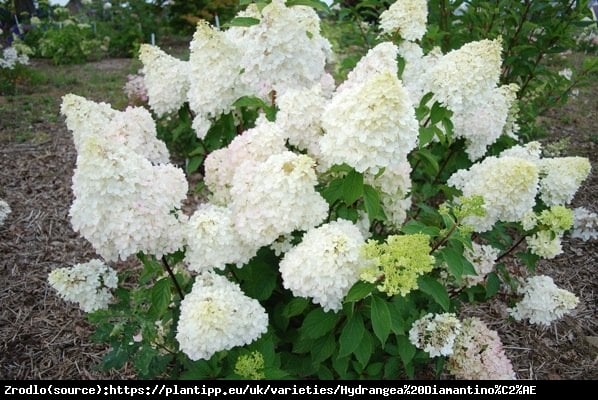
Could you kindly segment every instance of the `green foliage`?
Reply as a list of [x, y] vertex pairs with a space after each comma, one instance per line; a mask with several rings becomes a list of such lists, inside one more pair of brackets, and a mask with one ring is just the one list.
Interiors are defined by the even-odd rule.
[[39, 56], [46, 58], [50, 58], [56, 64], [75, 64], [98, 59], [106, 52], [107, 48], [101, 41], [95, 37], [91, 26], [87, 25], [80, 25], [71, 23], [63, 26], [56, 26], [45, 31], [38, 44]]

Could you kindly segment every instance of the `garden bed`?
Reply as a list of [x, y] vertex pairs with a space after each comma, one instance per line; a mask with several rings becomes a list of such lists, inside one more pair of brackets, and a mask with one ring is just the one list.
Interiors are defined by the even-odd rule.
[[[71, 92], [96, 100], [109, 102], [116, 108], [122, 108], [127, 104], [122, 90], [127, 74], [138, 70], [138, 62], [125, 59], [114, 59], [78, 66], [56, 67], [43, 62], [35, 65], [46, 77], [44, 83], [35, 87], [18, 87], [17, 96], [0, 98], [0, 196], [10, 204], [12, 212], [0, 229], [0, 274], [3, 284], [0, 290], [0, 379], [135, 379], [131, 368], [118, 371], [99, 371], [98, 366], [107, 349], [90, 341], [91, 328], [82, 311], [60, 299], [47, 283], [47, 275], [53, 269], [87, 261], [95, 257], [92, 247], [71, 229], [68, 212], [72, 200], [71, 179], [75, 164], [76, 154], [71, 137], [59, 112], [61, 95]], [[563, 244], [564, 253], [553, 260], [539, 262], [538, 271], [553, 277], [557, 285], [574, 293], [581, 299], [573, 313], [545, 329], [523, 322], [507, 322], [506, 306], [498, 299], [463, 311], [468, 314], [478, 316], [499, 333], [519, 379], [598, 379], [598, 359], [597, 288], [596, 263], [598, 251], [595, 241], [584, 242], [566, 235]], [[583, 206], [593, 211], [598, 211], [596, 196], [598, 190], [595, 122], [598, 105], [598, 84], [582, 90], [577, 98], [561, 109], [551, 111], [542, 122], [549, 127], [550, 135], [543, 142], [553, 144], [566, 137], [570, 141], [562, 155], [582, 155], [590, 158], [594, 170], [574, 199], [573, 207]], [[134, 268], [134, 263], [120, 263], [119, 268]]]

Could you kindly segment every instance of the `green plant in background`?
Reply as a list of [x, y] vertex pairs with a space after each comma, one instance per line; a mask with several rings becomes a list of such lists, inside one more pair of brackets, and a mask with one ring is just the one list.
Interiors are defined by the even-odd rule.
[[[481, 319], [459, 317], [461, 305], [486, 301], [500, 293], [511, 317], [547, 326], [577, 306], [577, 296], [555, 286], [551, 278], [537, 274], [537, 260], [561, 254], [560, 239], [575, 221], [566, 206], [590, 171], [589, 160], [579, 157], [542, 158], [539, 142], [517, 145], [517, 84], [501, 84], [502, 50], [508, 39], [477, 40], [445, 52], [419, 47], [426, 39], [427, 1], [399, 0], [379, 16], [383, 34], [337, 86], [326, 69], [331, 43], [321, 35], [318, 11], [328, 10], [320, 1], [253, 2], [223, 30], [199, 22], [190, 47], [189, 61], [177, 59], [155, 46], [141, 45], [140, 56], [149, 109], [134, 106], [123, 111], [70, 94], [63, 97], [62, 109], [79, 155], [73, 179], [74, 200], [70, 211], [71, 223], [107, 262], [138, 256], [142, 271], [127, 269], [117, 275], [101, 262], [51, 273], [50, 282], [65, 299], [78, 301], [97, 328], [95, 338], [112, 346], [103, 363], [106, 368], [120, 368], [130, 361], [141, 378], [247, 378], [392, 379], [447, 372], [461, 379], [511, 379], [516, 377], [498, 336]], [[207, 194], [190, 216], [182, 211], [189, 190], [187, 178], [201, 178]], [[185, 171], [169, 163], [170, 151], [187, 158]], [[523, 272], [507, 264], [514, 255], [529, 267]], [[534, 305], [534, 295], [553, 300]], [[513, 254], [525, 242], [526, 250]]]
[[79, 64], [89, 61], [101, 59], [107, 53], [108, 47], [108, 42], [96, 38], [91, 25], [81, 23], [77, 24], [71, 21], [60, 26], [54, 27], [45, 31], [39, 42], [39, 53], [41, 57], [50, 58], [56, 64]]

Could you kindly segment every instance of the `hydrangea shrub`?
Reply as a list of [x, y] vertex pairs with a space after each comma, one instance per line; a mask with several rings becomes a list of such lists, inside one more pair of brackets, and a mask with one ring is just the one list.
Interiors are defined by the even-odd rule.
[[[49, 281], [66, 300], [77, 300], [77, 293], [101, 290], [101, 298], [84, 308], [97, 326], [96, 338], [112, 345], [103, 365], [118, 369], [130, 360], [141, 377], [232, 378], [412, 378], [429, 363], [461, 379], [516, 378], [498, 335], [481, 320], [457, 316], [462, 303], [486, 301], [501, 291], [513, 318], [546, 325], [572, 310], [578, 301], [574, 294], [555, 286], [549, 277], [508, 277], [513, 252], [527, 237], [527, 250], [518, 255], [535, 274], [535, 261], [562, 253], [560, 238], [580, 220], [566, 207], [589, 172], [589, 161], [581, 158], [541, 158], [538, 143], [520, 144], [494, 152], [490, 148], [502, 135], [517, 141], [515, 85], [500, 86], [501, 40], [473, 41], [454, 51], [425, 53], [418, 41], [426, 31], [425, 0], [399, 1], [380, 17], [383, 30], [395, 38], [372, 47], [341, 83], [335, 84], [325, 67], [331, 55], [329, 42], [320, 34], [318, 14], [311, 7], [278, 1], [251, 4], [222, 31], [200, 21], [192, 41], [189, 62], [176, 59], [154, 46], [143, 45], [140, 54], [149, 110], [134, 106], [122, 111], [72, 95], [64, 96], [62, 110], [79, 154], [72, 186], [75, 196], [70, 213], [73, 226], [107, 262], [136, 255], [143, 264], [142, 271], [121, 270], [118, 289], [112, 275], [79, 285], [72, 285], [83, 265], [69, 273], [53, 272]], [[169, 152], [157, 136], [174, 125], [169, 140], [193, 146], [184, 150], [195, 165], [185, 171], [169, 161]], [[206, 198], [191, 212], [182, 211], [189, 188], [186, 175], [201, 169]], [[113, 288], [114, 298], [108, 302], [105, 289]]]

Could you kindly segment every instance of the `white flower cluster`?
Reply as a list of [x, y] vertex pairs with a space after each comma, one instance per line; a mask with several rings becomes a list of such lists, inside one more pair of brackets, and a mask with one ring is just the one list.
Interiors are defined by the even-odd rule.
[[54, 270], [49, 274], [48, 279], [50, 284], [58, 293], [65, 300], [78, 303], [80, 308], [86, 312], [90, 312], [100, 309], [107, 308], [113, 297], [109, 289], [115, 289], [118, 284], [118, 278], [115, 270], [106, 265], [100, 260], [95, 259], [83, 264], [78, 264], [69, 268], [59, 268]]
[[190, 108], [195, 114], [193, 128], [199, 138], [204, 138], [210, 127], [213, 119], [231, 110], [234, 101], [243, 96], [257, 96], [268, 102], [273, 102], [276, 97], [291, 89], [309, 88], [320, 83], [330, 86], [333, 80], [324, 67], [331, 53], [331, 44], [320, 35], [319, 17], [312, 8], [304, 6], [286, 7], [284, 0], [274, 0], [260, 10], [253, 4], [238, 16], [256, 18], [260, 23], [246, 27], [231, 27], [223, 33], [204, 22], [199, 23], [190, 46], [190, 58], [187, 63], [169, 56], [154, 46], [142, 45], [140, 57], [144, 65], [145, 83], [148, 89], [149, 103], [153, 110], [160, 115], [178, 110], [185, 101], [189, 101]]
[[396, 76], [389, 72], [382, 72], [370, 76], [362, 82], [337, 93], [326, 106], [322, 118], [322, 123], [325, 133], [320, 142], [322, 156], [330, 165], [347, 163], [359, 172], [368, 171], [375, 174], [382, 168], [396, 161], [403, 161], [415, 146], [418, 135], [418, 125], [409, 96]]
[[188, 96], [190, 108], [196, 113], [193, 123], [193, 127], [199, 138], [203, 138], [207, 132], [211, 124], [210, 120], [230, 110], [235, 100], [250, 92], [240, 80], [242, 68], [239, 64], [239, 60], [242, 54], [242, 48], [228, 38], [225, 33], [212, 27], [205, 21], [199, 21], [190, 46], [189, 72], [191, 76]]
[[14, 47], [8, 47], [3, 49], [2, 56], [0, 59], [0, 68], [14, 69], [17, 64], [25, 65], [29, 65], [29, 57], [25, 54], [20, 54], [19, 56], [17, 49]]
[[323, 134], [321, 123], [321, 114], [327, 100], [320, 85], [316, 85], [308, 89], [291, 89], [278, 97], [277, 102], [279, 110], [276, 116], [276, 123], [287, 138], [290, 144], [300, 150], [304, 150], [309, 155], [316, 160], [321, 159], [319, 142]]
[[530, 324], [540, 324], [548, 326], [555, 320], [559, 319], [576, 307], [579, 301], [577, 297], [572, 293], [566, 290], [557, 287], [550, 276], [534, 276], [527, 279], [524, 285], [518, 288], [518, 293], [523, 295], [523, 298], [517, 303], [515, 307], [507, 309], [511, 316], [518, 320], [529, 319]]
[[501, 39], [491, 41], [485, 40], [468, 43], [458, 49], [443, 55], [437, 47], [424, 56], [422, 47], [412, 42], [402, 42], [399, 48], [399, 54], [406, 62], [402, 77], [414, 104], [418, 104], [426, 93], [433, 93], [432, 102], [437, 101], [453, 112], [452, 120], [456, 138], [465, 138], [467, 146], [466, 151], [471, 160], [477, 160], [485, 154], [488, 146], [495, 142], [502, 133], [513, 137], [518, 129], [516, 118], [517, 107], [516, 100], [517, 84], [498, 86], [501, 64]]
[[179, 208], [187, 193], [187, 182], [183, 171], [169, 164], [155, 166], [144, 157], [131, 151], [127, 148], [110, 143], [104, 138], [91, 136], [82, 142], [77, 159], [77, 165], [73, 178], [73, 191], [75, 198], [69, 212], [73, 228], [89, 240], [99, 254], [106, 260], [122, 259], [141, 251], [161, 257], [182, 247], [183, 241], [182, 222], [185, 218], [179, 217], [173, 212]]
[[542, 230], [526, 238], [526, 242], [530, 251], [534, 254], [546, 259], [552, 259], [562, 253], [561, 236], [549, 230]]
[[206, 203], [199, 206], [185, 227], [187, 248], [185, 255], [185, 261], [189, 269], [197, 272], [208, 271], [214, 268], [224, 269], [226, 264], [235, 264], [241, 266], [249, 261], [256, 253], [258, 248], [247, 244], [242, 240], [235, 228], [232, 212], [229, 208]]
[[272, 155], [286, 151], [283, 132], [278, 121], [274, 123], [268, 121], [264, 118], [259, 118], [254, 128], [247, 130], [233, 140], [227, 147], [214, 151], [208, 155], [205, 161], [205, 173], [204, 182], [212, 193], [212, 202], [221, 205], [226, 205], [232, 200], [231, 191], [234, 175], [240, 165], [247, 161], [261, 162], [265, 161]]
[[400, 162], [395, 162], [385, 167], [383, 174], [375, 174], [367, 172], [364, 176], [364, 182], [371, 185], [378, 191], [384, 212], [388, 220], [388, 224], [396, 228], [400, 228], [405, 220], [407, 211], [411, 206], [411, 199], [409, 195], [411, 189], [412, 183], [410, 179], [411, 167], [407, 160]]
[[280, 236], [290, 233], [295, 230], [306, 230], [319, 224], [326, 218], [328, 211], [328, 204], [314, 188], [317, 183], [314, 160], [305, 155], [298, 155], [289, 151], [273, 155], [263, 162], [247, 161], [238, 168], [233, 178], [231, 190], [232, 199], [230, 206], [233, 212], [235, 229], [246, 243], [259, 247], [270, 244]]
[[571, 202], [575, 194], [583, 181], [587, 178], [591, 169], [591, 165], [588, 159], [583, 157], [562, 157], [558, 158], [549, 158], [541, 159], [539, 163], [542, 178], [540, 184], [540, 188], [541, 198], [547, 206], [567, 204]]
[[331, 45], [320, 33], [320, 19], [313, 8], [305, 6], [286, 7], [285, 0], [274, 0], [258, 12], [256, 5], [249, 5], [248, 11], [252, 17], [259, 19], [260, 23], [247, 27], [233, 27], [226, 31], [225, 35], [242, 50], [238, 70], [244, 70], [240, 80], [256, 95], [265, 99], [269, 98], [273, 91], [280, 95], [290, 88], [310, 87], [320, 82], [327, 74], [324, 67], [331, 54]]
[[365, 241], [358, 227], [349, 221], [343, 220], [337, 220], [309, 230], [303, 237], [302, 242], [286, 253], [279, 265], [284, 287], [291, 290], [295, 296], [311, 297], [314, 303], [321, 305], [325, 311], [332, 310], [337, 311], [342, 308], [342, 301], [349, 290], [359, 279], [360, 273], [364, 265], [364, 261], [361, 256], [361, 248]]
[[147, 90], [149, 107], [159, 116], [178, 111], [183, 104], [187, 101], [187, 93], [189, 89], [189, 67], [188, 63], [177, 59], [169, 55], [157, 47], [147, 44], [142, 44], [139, 51], [139, 57], [143, 65], [144, 83]]
[[497, 249], [489, 245], [481, 245], [475, 242], [472, 242], [472, 249], [466, 247], [464, 253], [465, 258], [472, 264], [477, 274], [478, 275], [464, 275], [463, 278], [467, 287], [471, 287], [484, 282], [486, 276], [493, 271], [496, 260], [501, 252]]
[[452, 354], [455, 341], [461, 330], [461, 322], [457, 319], [455, 314], [451, 313], [435, 314], [429, 313], [414, 322], [409, 332], [409, 339], [412, 344], [418, 348], [428, 353], [430, 357], [447, 356]]
[[573, 230], [571, 237], [575, 238], [579, 238], [585, 241], [598, 239], [598, 214], [590, 211], [583, 207], [580, 207], [573, 210], [574, 212], [574, 223]]
[[11, 209], [8, 203], [4, 200], [0, 199], [0, 226], [2, 226], [4, 222], [7, 217], [11, 212]]
[[498, 335], [495, 331], [489, 329], [484, 322], [476, 318], [467, 318], [462, 323], [460, 335], [456, 339], [452, 354], [448, 360], [448, 371], [455, 376], [456, 379], [467, 380], [510, 380], [517, 379], [510, 361], [505, 355], [502, 344]]
[[413, 41], [421, 39], [425, 33], [428, 13], [426, 0], [398, 0], [391, 5], [388, 10], [384, 11], [380, 16], [380, 27], [383, 33], [391, 34], [398, 32], [402, 38], [409, 41]]
[[475, 164], [468, 170], [459, 170], [450, 177], [447, 184], [461, 190], [465, 197], [483, 196], [485, 215], [481, 217], [475, 216], [467, 216], [463, 222], [472, 226], [476, 232], [484, 232], [490, 229], [497, 221], [510, 222], [520, 221], [533, 207], [536, 203], [535, 198], [538, 191], [539, 173], [538, 167], [532, 162], [517, 157], [488, 157], [481, 162]]
[[181, 349], [191, 360], [210, 359], [216, 352], [251, 343], [267, 331], [268, 323], [268, 317], [264, 309], [259, 302], [244, 295], [239, 286], [229, 281], [225, 277], [212, 273], [205, 273], [197, 276], [192, 290], [181, 303], [181, 310], [176, 337]]
[[63, 97], [61, 112], [65, 116], [68, 129], [72, 131], [76, 150], [80, 151], [81, 144], [87, 137], [98, 136], [106, 139], [115, 145], [123, 146], [155, 163], [169, 163], [169, 154], [165, 144], [155, 136], [157, 135], [155, 124], [150, 113], [144, 107], [129, 107], [123, 112], [112, 109], [108, 103], [97, 103], [73, 94], [68, 94]]
[[410, 342], [430, 355], [429, 357], [448, 356], [448, 371], [458, 379], [479, 380], [490, 379], [505, 380], [516, 379], [510, 360], [506, 357], [500, 340], [496, 332], [491, 330], [480, 320], [476, 318], [468, 318], [461, 322], [453, 313], [435, 314], [430, 313], [414, 322], [409, 333]]

